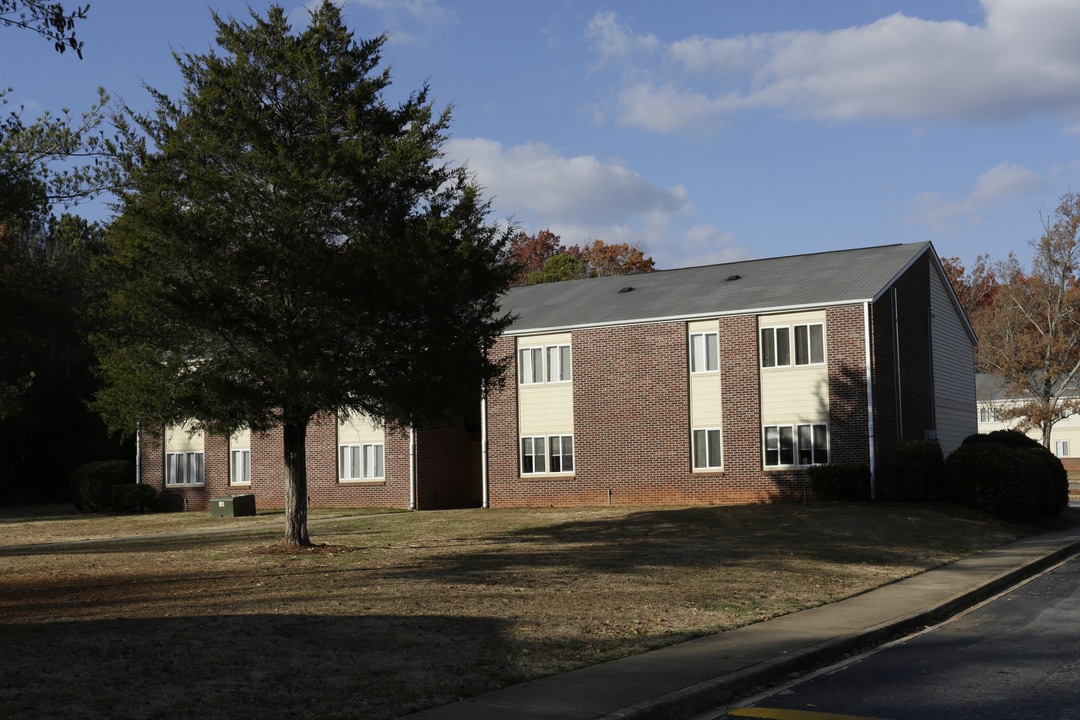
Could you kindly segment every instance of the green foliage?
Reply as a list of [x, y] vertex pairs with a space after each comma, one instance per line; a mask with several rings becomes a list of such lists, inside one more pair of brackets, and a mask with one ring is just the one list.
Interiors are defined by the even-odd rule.
[[134, 462], [123, 460], [117, 461], [93, 461], [79, 467], [71, 474], [71, 491], [73, 502], [78, 509], [90, 511], [101, 511], [109, 509], [113, 506], [113, 485], [135, 485]]
[[1020, 433], [997, 435], [1005, 443], [990, 440], [988, 436], [970, 437], [948, 457], [945, 463], [945, 493], [950, 499], [980, 510], [1000, 519], [1022, 522], [1055, 515], [1068, 505], [1068, 486], [1067, 475], [1059, 459], [1037, 443], [1033, 446], [1019, 439]]
[[870, 496], [871, 472], [868, 464], [834, 463], [830, 464], [809, 466], [808, 471], [815, 495], [824, 500], [847, 500], [851, 501], [868, 500]]
[[[395, 108], [383, 100], [390, 76], [377, 70], [384, 38], [355, 42], [333, 3], [324, 2], [301, 32], [293, 33], [279, 5], [246, 24], [216, 17], [218, 49], [209, 54], [177, 56], [185, 90], [177, 101], [156, 92], [153, 116], [128, 115], [119, 121], [129, 155], [118, 217], [108, 235], [108, 254], [97, 266], [105, 292], [96, 314], [100, 326], [94, 338], [107, 384], [94, 405], [115, 429], [132, 432], [138, 420], [148, 424], [194, 420], [218, 430], [283, 426], [287, 473], [286, 500], [305, 497], [306, 472], [301, 453], [308, 420], [317, 412], [351, 410], [412, 425], [455, 421], [478, 404], [481, 386], [502, 376], [503, 362], [487, 355], [511, 319], [499, 312], [499, 300], [515, 268], [500, 264], [511, 232], [488, 222], [489, 206], [465, 169], [444, 163], [441, 147], [449, 129], [449, 112], [435, 112], [424, 86]], [[286, 515], [301, 524], [301, 509]]]
[[892, 462], [879, 465], [878, 470], [877, 495], [879, 499], [891, 501], [918, 501], [938, 497], [944, 465], [944, 456], [940, 446], [936, 441], [909, 441], [899, 444]]
[[582, 257], [576, 257], [568, 253], [561, 253], [548, 259], [541, 269], [536, 270], [530, 273], [527, 278], [527, 284], [531, 285], [552, 282], [557, 282], [588, 277], [588, 261]]
[[139, 512], [156, 509], [157, 490], [152, 485], [143, 484], [134, 484], [112, 485], [111, 508], [120, 512]]

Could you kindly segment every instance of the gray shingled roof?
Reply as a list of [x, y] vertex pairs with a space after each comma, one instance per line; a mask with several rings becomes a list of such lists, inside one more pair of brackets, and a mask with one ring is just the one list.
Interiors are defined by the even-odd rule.
[[512, 288], [503, 299], [502, 308], [518, 316], [509, 333], [658, 320], [842, 304], [876, 299], [913, 261], [931, 246], [925, 242], [745, 261], [624, 276], [585, 279]]

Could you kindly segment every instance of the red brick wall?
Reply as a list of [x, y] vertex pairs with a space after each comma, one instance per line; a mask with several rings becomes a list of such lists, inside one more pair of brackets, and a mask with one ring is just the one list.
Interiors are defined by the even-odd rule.
[[[523, 477], [519, 476], [516, 367], [512, 364], [504, 388], [489, 393], [488, 403], [490, 503], [493, 507], [530, 506], [723, 504], [804, 499], [809, 489], [805, 471], [765, 471], [762, 466], [759, 374], [756, 316], [723, 317], [718, 321], [722, 391], [724, 468], [722, 472], [693, 473], [690, 449], [687, 331], [685, 323], [677, 322], [573, 331], [575, 472], [573, 476]], [[853, 355], [847, 345], [862, 335], [862, 314], [850, 312], [837, 315], [833, 322], [844, 323], [857, 318], [856, 335], [842, 335], [836, 346]], [[513, 353], [513, 339], [504, 337], [496, 351]], [[841, 423], [841, 436], [860, 437]], [[865, 410], [861, 419], [861, 439], [865, 448]]]
[[869, 459], [869, 418], [868, 414], [864, 309], [862, 304], [828, 308], [826, 312], [830, 431], [830, 461], [845, 463], [867, 463]]
[[478, 430], [466, 430], [463, 426], [454, 428], [426, 429], [416, 433], [417, 510], [448, 508], [479, 507], [482, 500], [480, 469], [480, 435]]

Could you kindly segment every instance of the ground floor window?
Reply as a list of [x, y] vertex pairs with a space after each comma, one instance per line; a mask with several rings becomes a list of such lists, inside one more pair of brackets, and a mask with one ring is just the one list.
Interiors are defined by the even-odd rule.
[[570, 434], [549, 436], [525, 437], [521, 438], [521, 471], [523, 475], [550, 473], [569, 473], [574, 471], [574, 459], [573, 438]]
[[827, 425], [823, 423], [817, 424], [777, 425], [764, 427], [764, 457], [766, 467], [795, 465], [797, 460], [798, 465], [824, 464], [828, 462], [828, 438]]
[[721, 438], [720, 429], [716, 428], [693, 429], [693, 469], [710, 469], [722, 467], [721, 454]]
[[251, 481], [251, 460], [250, 449], [235, 449], [230, 452], [230, 483], [236, 485], [248, 485]]
[[204, 485], [204, 453], [200, 451], [191, 451], [187, 452], [166, 452], [166, 485]]
[[339, 480], [367, 480], [384, 479], [385, 475], [384, 464], [384, 444], [380, 443], [345, 445], [339, 446]]

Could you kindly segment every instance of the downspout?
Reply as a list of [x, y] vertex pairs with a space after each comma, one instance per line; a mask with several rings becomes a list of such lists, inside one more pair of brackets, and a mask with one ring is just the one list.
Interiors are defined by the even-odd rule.
[[872, 353], [870, 327], [870, 304], [867, 300], [864, 304], [864, 331], [867, 397], [868, 420], [869, 462], [871, 475], [870, 486], [870, 493], [871, 499], [876, 498], [876, 450], [875, 427], [875, 414], [873, 390]]
[[488, 447], [487, 418], [486, 392], [486, 388], [482, 388], [480, 413], [481, 427], [481, 474], [482, 496], [482, 508], [489, 508]]
[[135, 462], [135, 484], [141, 484], [141, 424], [137, 421], [136, 430], [136, 446], [135, 451], [136, 455]]
[[901, 371], [901, 359], [898, 302], [898, 290], [894, 287], [892, 291], [893, 337], [894, 371], [894, 385], [896, 400], [896, 412], [897, 434], [896, 439], [898, 446], [903, 440], [904, 435], [903, 416], [903, 389]]
[[416, 481], [417, 479], [416, 466], [416, 447], [415, 432], [414, 428], [410, 425], [409, 438], [409, 476], [410, 480], [409, 487], [410, 492], [409, 507], [410, 510], [417, 510], [417, 505], [416, 499], [417, 495]]

